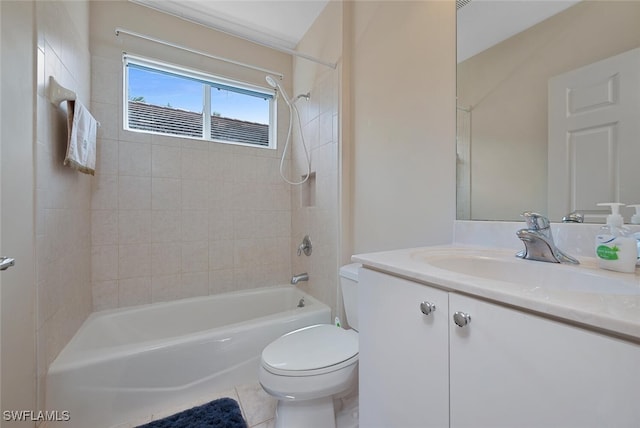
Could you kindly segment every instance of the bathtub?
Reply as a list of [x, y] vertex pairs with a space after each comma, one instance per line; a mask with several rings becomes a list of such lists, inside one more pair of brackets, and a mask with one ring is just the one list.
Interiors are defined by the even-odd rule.
[[[284, 333], [309, 325], [331, 322], [331, 308], [293, 286], [281, 286], [98, 312], [91, 314], [68, 344], [50, 366], [46, 383], [46, 407], [52, 411], [68, 411], [70, 420], [59, 425], [66, 428], [109, 427], [162, 412], [185, 403], [195, 402], [212, 393], [228, 390], [239, 384], [257, 382], [260, 355], [265, 346]], [[298, 307], [301, 298], [305, 306]]]

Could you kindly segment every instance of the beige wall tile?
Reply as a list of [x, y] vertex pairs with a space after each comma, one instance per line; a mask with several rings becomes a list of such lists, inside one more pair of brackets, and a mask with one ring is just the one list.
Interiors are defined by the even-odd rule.
[[208, 294], [209, 287], [209, 283], [208, 272], [197, 272], [193, 273], [186, 273], [182, 274], [182, 290], [181, 297], [186, 298], [193, 297], [204, 296]]
[[234, 233], [235, 223], [238, 217], [238, 212], [234, 212], [229, 209], [225, 209], [224, 206], [221, 208], [209, 210], [209, 238], [211, 241], [233, 239], [234, 237]]
[[[208, 241], [196, 241], [194, 242], [184, 242], [182, 245], [182, 273], [204, 272], [208, 272], [209, 268], [209, 248]], [[207, 281], [207, 289], [208, 287], [208, 279]]]
[[209, 242], [209, 269], [214, 270], [229, 269], [234, 267], [234, 240], [218, 240]]
[[120, 279], [118, 282], [118, 298], [120, 307], [144, 304], [151, 302], [151, 276], [145, 276], [147, 277], [124, 279]]
[[175, 300], [181, 297], [181, 274], [172, 274], [174, 275], [152, 276], [151, 283], [152, 302], [158, 302]]
[[182, 187], [181, 180], [170, 178], [153, 178], [152, 181], [151, 195], [152, 207], [153, 210], [179, 210], [182, 206], [181, 202], [182, 198]]
[[114, 209], [112, 210], [95, 210], [91, 211], [91, 227], [92, 231], [91, 236], [91, 244], [95, 246], [99, 245], [118, 244], [118, 211]]
[[100, 209], [104, 210], [117, 208], [118, 198], [118, 178], [114, 175], [96, 175], [92, 181], [91, 204], [91, 208], [95, 210]]
[[178, 243], [168, 242], [170, 243], [159, 243], [151, 245], [151, 273], [153, 277], [179, 274], [181, 272], [182, 260], [182, 246]]
[[118, 178], [118, 209], [123, 210], [147, 210], [151, 209], [151, 178], [147, 177], [126, 176], [120, 175]]
[[198, 150], [194, 150], [183, 148], [182, 151], [182, 178], [187, 179], [206, 180], [209, 175], [209, 153]]
[[118, 223], [118, 244], [126, 244], [147, 243], [151, 242], [151, 228], [152, 224], [151, 219], [151, 210], [119, 210]]
[[122, 63], [118, 61], [110, 60], [102, 57], [94, 56], [91, 59], [91, 95], [92, 101], [100, 102], [106, 104], [117, 105], [119, 101], [119, 92], [112, 89], [120, 85], [122, 69]]
[[152, 218], [151, 241], [155, 243], [160, 242], [180, 242], [182, 237], [181, 225], [182, 225], [182, 210], [154, 210], [152, 212]]
[[185, 209], [206, 210], [208, 207], [208, 182], [205, 180], [199, 180], [183, 179], [181, 183], [182, 193], [182, 208]]
[[151, 176], [151, 145], [148, 143], [141, 143], [119, 142], [119, 167], [118, 171], [119, 175], [138, 176], [142, 176], [144, 177]]
[[92, 246], [91, 253], [91, 276], [93, 282], [109, 280], [114, 280], [118, 278], [118, 245], [104, 245], [102, 246]]
[[209, 214], [207, 210], [182, 210], [182, 241], [208, 241], [209, 237], [208, 235], [209, 229]]
[[118, 307], [118, 283], [115, 279], [110, 281], [97, 281], [92, 283], [92, 298], [93, 310], [97, 311], [116, 308]]
[[139, 277], [151, 276], [151, 263], [150, 244], [132, 244], [128, 245], [118, 245], [118, 279], [140, 278]]
[[181, 178], [181, 149], [178, 147], [172, 147], [153, 144], [152, 147], [152, 177], [158, 177]]
[[113, 140], [105, 139], [100, 139], [97, 141], [96, 152], [96, 175], [116, 175], [118, 172], [118, 163], [119, 159], [118, 154], [118, 142]]
[[209, 294], [216, 294], [234, 291], [235, 287], [234, 270], [230, 268], [225, 269], [211, 270], [209, 272]]

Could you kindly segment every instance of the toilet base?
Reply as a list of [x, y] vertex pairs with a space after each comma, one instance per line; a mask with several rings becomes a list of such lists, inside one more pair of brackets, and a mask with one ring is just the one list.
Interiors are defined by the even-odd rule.
[[336, 428], [333, 397], [332, 396], [310, 400], [299, 401], [279, 400], [276, 409], [275, 428], [294, 428], [298, 427], [313, 428]]

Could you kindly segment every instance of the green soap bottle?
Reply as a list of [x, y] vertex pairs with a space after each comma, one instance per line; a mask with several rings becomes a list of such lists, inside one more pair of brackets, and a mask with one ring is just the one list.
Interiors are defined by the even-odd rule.
[[598, 206], [609, 206], [613, 214], [607, 215], [606, 225], [601, 228], [599, 233], [595, 239], [595, 252], [598, 259], [599, 267], [605, 269], [634, 274], [638, 257], [638, 242], [636, 238], [632, 236], [631, 232], [623, 223], [623, 218], [619, 213], [619, 208], [625, 205], [620, 203], [599, 203]]

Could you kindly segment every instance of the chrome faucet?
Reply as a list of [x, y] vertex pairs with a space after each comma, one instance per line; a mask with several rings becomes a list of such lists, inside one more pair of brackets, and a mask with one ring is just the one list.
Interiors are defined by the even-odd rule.
[[584, 215], [578, 211], [574, 211], [570, 213], [563, 217], [562, 222], [565, 223], [583, 223], [584, 221]]
[[294, 285], [301, 281], [307, 281], [309, 280], [309, 276], [308, 273], [303, 273], [296, 275], [292, 276], [291, 283], [293, 285]]
[[557, 263], [564, 263], [579, 264], [578, 260], [566, 254], [556, 247], [552, 234], [549, 220], [545, 217], [537, 213], [531, 212], [525, 212], [522, 214], [527, 224], [527, 228], [518, 230], [516, 234], [524, 243], [525, 249], [516, 254], [516, 256], [525, 259]]

